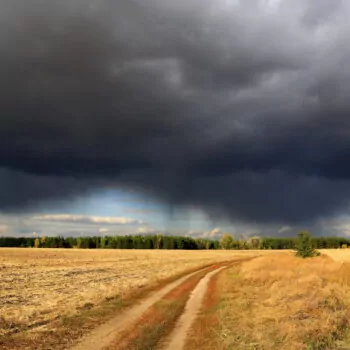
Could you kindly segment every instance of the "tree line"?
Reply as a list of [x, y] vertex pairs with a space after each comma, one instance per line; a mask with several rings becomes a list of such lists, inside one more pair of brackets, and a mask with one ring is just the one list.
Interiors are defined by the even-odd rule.
[[[296, 249], [298, 244], [298, 237], [292, 238], [278, 238], [265, 237], [261, 238], [257, 236], [246, 239], [235, 239], [230, 235], [223, 235], [220, 241], [220, 247], [223, 249], [259, 249], [263, 250], [270, 249], [274, 250], [287, 249]], [[350, 247], [350, 239], [341, 237], [310, 237], [310, 241], [313, 248], [318, 249], [330, 249], [345, 248]]]
[[[25, 247], [48, 248], [66, 248], [89, 249], [177, 249], [192, 250], [215, 249], [230, 249], [235, 250], [258, 249], [295, 249], [297, 246], [297, 238], [274, 238], [264, 237], [262, 238], [257, 236], [245, 239], [244, 238], [236, 239], [231, 234], [224, 234], [220, 240], [212, 240], [179, 236], [159, 235], [142, 235], [114, 236], [72, 237], [0, 237], [0, 247]], [[347, 248], [350, 244], [350, 239], [338, 237], [311, 237], [311, 241], [312, 247], [316, 249], [339, 248]]]
[[113, 236], [73, 237], [45, 237], [0, 237], [0, 247], [24, 247], [47, 248], [66, 248], [89, 249], [183, 249], [188, 250], [211, 249], [219, 249], [219, 241], [215, 241], [204, 239], [196, 239], [188, 237], [178, 236], [154, 235], [129, 235], [127, 236]]

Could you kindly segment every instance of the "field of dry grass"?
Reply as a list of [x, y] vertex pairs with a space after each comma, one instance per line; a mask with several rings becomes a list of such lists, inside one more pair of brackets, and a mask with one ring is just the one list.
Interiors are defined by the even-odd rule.
[[38, 332], [47, 330], [51, 321], [58, 317], [75, 314], [79, 309], [97, 304], [104, 300], [117, 296], [127, 299], [129, 294], [141, 287], [156, 285], [158, 281], [178, 274], [185, 271], [212, 263], [258, 254], [255, 252], [219, 251], [177, 251], [113, 250], [18, 249], [4, 248], [0, 250], [0, 278], [1, 282], [0, 297], [0, 337], [17, 328], [21, 330], [21, 324]]
[[331, 258], [336, 261], [343, 262], [350, 262], [350, 249], [321, 249], [320, 252], [325, 255], [329, 256]]
[[[72, 341], [94, 327], [95, 322], [104, 322], [108, 316], [118, 311], [119, 299], [133, 301], [133, 295], [145, 293], [167, 279], [197, 268], [218, 262], [238, 260], [233, 266], [220, 272], [210, 283], [202, 311], [194, 324], [187, 343], [186, 349], [288, 349], [349, 349], [350, 307], [350, 250], [323, 250], [320, 257], [309, 259], [296, 258], [292, 251], [188, 251], [122, 250], [6, 249], [0, 249], [0, 345], [7, 349], [52, 349], [58, 336], [71, 337]], [[116, 304], [108, 306], [106, 314], [98, 313], [99, 304], [116, 299]], [[41, 340], [49, 336], [53, 338], [46, 345]], [[256, 258], [249, 261], [242, 261], [250, 257]], [[57, 349], [65, 348], [57, 343]]]
[[284, 349], [288, 350], [299, 349], [348, 349], [348, 330], [350, 326], [350, 264], [343, 261], [350, 260], [350, 251], [346, 252], [339, 250], [328, 254], [340, 261], [335, 261], [326, 255], [310, 259], [299, 259], [291, 253], [259, 257], [226, 270], [218, 276], [207, 301], [207, 305], [195, 323], [186, 349], [195, 349], [199, 346], [203, 349]]

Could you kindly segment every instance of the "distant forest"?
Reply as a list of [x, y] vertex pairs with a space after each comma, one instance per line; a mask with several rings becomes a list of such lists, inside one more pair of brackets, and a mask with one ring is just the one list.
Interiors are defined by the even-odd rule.
[[[235, 250], [256, 249], [294, 249], [296, 244], [296, 238], [266, 238], [254, 237], [246, 240], [242, 239], [234, 239], [230, 234], [224, 234], [220, 241], [216, 240], [198, 239], [180, 236], [157, 235], [131, 236], [114, 236], [74, 237], [0, 237], [0, 247], [25, 247], [48, 248], [66, 248], [89, 249], [176, 249], [193, 250], [216, 249], [231, 249]], [[312, 237], [312, 245], [317, 249], [328, 248], [345, 248], [350, 247], [350, 239], [335, 237]]]

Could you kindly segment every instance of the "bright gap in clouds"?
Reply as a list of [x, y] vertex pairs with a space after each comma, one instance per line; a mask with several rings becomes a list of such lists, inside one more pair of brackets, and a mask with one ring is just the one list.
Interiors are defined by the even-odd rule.
[[131, 191], [110, 189], [94, 193], [86, 197], [81, 197], [69, 203], [65, 203], [62, 207], [54, 206], [47, 210], [43, 207], [35, 213], [26, 213], [22, 215], [0, 215], [0, 235], [21, 235], [30, 236], [34, 232], [38, 235], [61, 235], [65, 236], [74, 235], [151, 234], [159, 232], [171, 234], [192, 235], [199, 236], [206, 232], [214, 223], [208, 219], [204, 213], [194, 208], [175, 208], [163, 203], [151, 199], [147, 196]]
[[[159, 233], [177, 235], [186, 235], [196, 238], [200, 237], [212, 239], [220, 239], [221, 235], [228, 232], [232, 234], [237, 238], [257, 235], [264, 236], [282, 236], [287, 237], [294, 236], [297, 231], [305, 228], [303, 226], [275, 225], [248, 224], [238, 223], [234, 225], [226, 221], [212, 221], [200, 210], [193, 207], [182, 207], [176, 208], [160, 202], [151, 200], [146, 196], [132, 192], [109, 189], [84, 198], [77, 199], [64, 207], [64, 212], [59, 207], [44, 211], [19, 215], [4, 214], [0, 215], [0, 235], [19, 236], [45, 235], [52, 236], [115, 235], [142, 234], [152, 234]], [[336, 219], [328, 220], [320, 220], [311, 228], [320, 235], [331, 235], [350, 236], [350, 217], [342, 216]]]

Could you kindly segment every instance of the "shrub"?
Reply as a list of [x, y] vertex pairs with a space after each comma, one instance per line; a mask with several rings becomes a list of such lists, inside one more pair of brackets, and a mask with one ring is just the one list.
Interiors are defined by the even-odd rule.
[[315, 250], [312, 244], [310, 232], [305, 231], [298, 233], [296, 248], [296, 256], [298, 256], [304, 258], [318, 256], [321, 254], [319, 252]]

